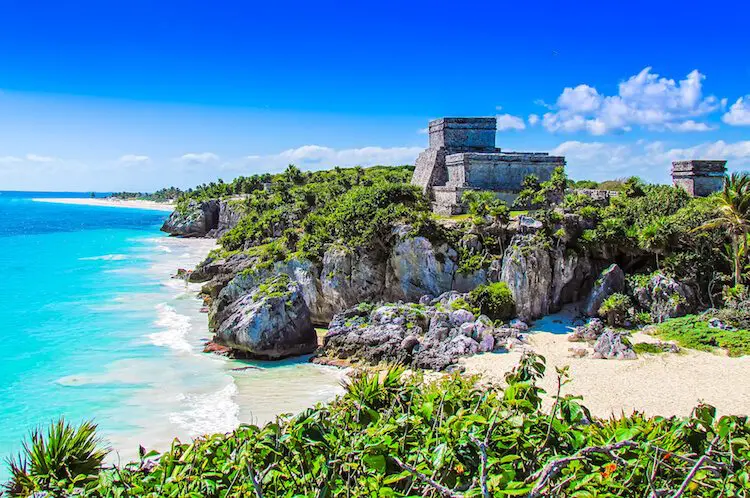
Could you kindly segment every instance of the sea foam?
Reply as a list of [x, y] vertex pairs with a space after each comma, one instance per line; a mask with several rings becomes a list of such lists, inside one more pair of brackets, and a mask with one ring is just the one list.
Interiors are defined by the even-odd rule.
[[128, 259], [128, 256], [124, 254], [108, 254], [104, 255], [87, 257], [82, 257], [78, 259], [81, 261], [95, 261], [99, 260], [108, 261], [120, 261]]
[[180, 399], [186, 410], [171, 413], [169, 418], [171, 422], [180, 426], [189, 432], [191, 436], [196, 436], [211, 433], [233, 431], [239, 424], [239, 406], [234, 399], [238, 392], [237, 385], [232, 381], [219, 391], [201, 394], [181, 394]]
[[192, 352], [193, 348], [187, 340], [187, 336], [190, 329], [191, 323], [190, 317], [177, 313], [174, 308], [165, 303], [160, 303], [156, 307], [158, 317], [154, 323], [161, 330], [148, 335], [150, 342], [157, 346], [167, 347], [180, 352]]

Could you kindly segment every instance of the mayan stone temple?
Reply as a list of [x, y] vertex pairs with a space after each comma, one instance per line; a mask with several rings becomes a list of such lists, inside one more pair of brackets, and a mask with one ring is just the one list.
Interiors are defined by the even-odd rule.
[[724, 178], [726, 173], [726, 160], [685, 160], [672, 162], [672, 176], [674, 186], [683, 188], [692, 196], [702, 197], [707, 196], [715, 192], [722, 190]]
[[565, 166], [565, 157], [551, 156], [547, 153], [505, 152], [495, 146], [496, 120], [493, 116], [473, 118], [442, 118], [429, 122], [429, 147], [419, 155], [412, 180], [433, 202], [433, 209], [436, 213], [450, 215], [464, 213], [465, 207], [460, 200], [464, 192], [471, 189], [491, 191], [510, 204], [517, 196], [526, 175], [535, 174], [541, 181], [547, 181], [556, 167]]

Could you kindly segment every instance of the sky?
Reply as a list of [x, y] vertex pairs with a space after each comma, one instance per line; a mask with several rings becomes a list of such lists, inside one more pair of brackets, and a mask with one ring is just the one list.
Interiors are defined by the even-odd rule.
[[750, 2], [586, 2], [444, 2], [440, 1], [318, 2], [66, 1], [0, 0], [0, 190], [151, 191], [164, 186], [188, 187], [205, 182], [283, 169], [290, 162], [304, 169], [380, 164], [412, 164], [427, 142], [427, 121], [444, 116], [498, 116], [497, 146], [505, 150], [543, 151], [565, 156], [571, 178], [601, 180], [636, 175], [653, 182], [668, 182], [671, 160], [689, 158], [727, 159], [730, 170], [750, 169]]

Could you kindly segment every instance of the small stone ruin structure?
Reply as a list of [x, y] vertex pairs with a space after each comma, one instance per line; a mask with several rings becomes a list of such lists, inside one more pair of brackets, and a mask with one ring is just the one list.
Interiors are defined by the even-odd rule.
[[419, 155], [411, 184], [418, 185], [433, 203], [433, 211], [439, 214], [452, 215], [464, 212], [465, 208], [461, 201], [464, 192], [471, 189], [491, 191], [510, 204], [519, 194], [524, 177], [533, 174], [541, 181], [547, 181], [556, 167], [565, 167], [565, 157], [551, 156], [547, 153], [505, 152], [495, 147], [496, 121], [495, 117], [464, 118], [466, 117], [433, 119], [429, 124], [429, 147]]
[[726, 160], [684, 160], [672, 162], [672, 177], [674, 186], [684, 188], [691, 196], [702, 197], [707, 196], [715, 192], [722, 190], [724, 178], [726, 173]]

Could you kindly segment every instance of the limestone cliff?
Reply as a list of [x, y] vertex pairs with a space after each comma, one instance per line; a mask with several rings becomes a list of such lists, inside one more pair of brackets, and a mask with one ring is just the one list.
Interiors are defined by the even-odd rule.
[[213, 199], [205, 201], [190, 201], [187, 205], [172, 212], [161, 228], [161, 230], [171, 235], [187, 237], [213, 237], [217, 238], [237, 224], [242, 214], [236, 201], [230, 201]]

